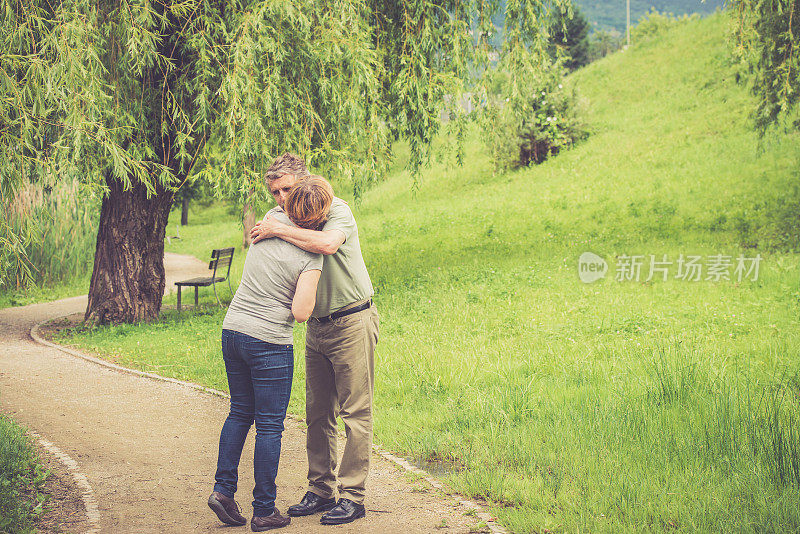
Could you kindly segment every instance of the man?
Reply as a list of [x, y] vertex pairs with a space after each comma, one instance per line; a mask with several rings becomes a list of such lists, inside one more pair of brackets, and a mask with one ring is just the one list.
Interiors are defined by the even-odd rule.
[[[288, 508], [289, 516], [304, 516], [323, 511], [321, 524], [343, 524], [365, 516], [363, 503], [371, 453], [373, 423], [372, 414], [374, 382], [374, 351], [378, 339], [379, 317], [371, 298], [374, 292], [361, 252], [356, 222], [348, 205], [339, 198], [334, 198], [326, 223], [317, 231], [286, 226], [272, 217], [273, 211], [281, 210], [292, 187], [298, 179], [309, 174], [301, 157], [287, 153], [277, 159], [266, 172], [268, 186], [278, 205], [250, 232], [254, 242], [276, 236], [307, 251], [324, 254], [323, 268], [317, 291], [316, 305], [308, 322], [306, 341], [306, 402], [308, 474], [308, 490], [300, 503]], [[337, 481], [337, 415], [342, 418], [346, 431], [346, 442], [338, 475], [338, 502], [333, 497]]]

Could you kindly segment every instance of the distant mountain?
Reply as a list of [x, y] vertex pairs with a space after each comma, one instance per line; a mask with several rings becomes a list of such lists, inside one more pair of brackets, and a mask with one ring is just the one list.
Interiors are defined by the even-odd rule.
[[[626, 26], [626, 0], [574, 0], [584, 15], [590, 23], [592, 30], [618, 31], [624, 35]], [[697, 13], [704, 15], [712, 13], [719, 7], [723, 6], [725, 0], [631, 0], [631, 25], [635, 25], [639, 19], [653, 8], [660, 12], [678, 15]], [[500, 0], [500, 10], [492, 19], [496, 27], [502, 28], [506, 4], [506, 0]], [[502, 41], [502, 31], [498, 31], [493, 40], [497, 47]]]
[[[584, 15], [589, 21], [593, 30], [604, 30], [609, 31], [616, 30], [624, 34], [626, 25], [626, 0], [575, 0]], [[703, 15], [713, 13], [717, 8], [723, 6], [724, 0], [631, 0], [631, 24], [633, 25], [644, 15], [653, 8], [660, 12], [671, 13], [675, 15], [698, 13]]]

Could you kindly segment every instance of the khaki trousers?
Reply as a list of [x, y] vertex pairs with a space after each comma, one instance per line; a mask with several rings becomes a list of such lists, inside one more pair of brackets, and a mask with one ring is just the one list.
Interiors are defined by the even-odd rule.
[[[338, 476], [339, 497], [349, 499], [359, 504], [363, 503], [367, 476], [369, 472], [373, 426], [374, 352], [378, 340], [379, 318], [375, 304], [371, 308], [324, 323], [312, 318], [308, 323], [306, 342], [306, 405], [308, 473], [309, 486], [308, 490], [324, 498], [331, 498], [336, 488], [336, 473], [338, 450], [336, 417], [340, 416], [345, 425], [346, 441]], [[356, 306], [364, 301], [359, 301], [348, 307]]]

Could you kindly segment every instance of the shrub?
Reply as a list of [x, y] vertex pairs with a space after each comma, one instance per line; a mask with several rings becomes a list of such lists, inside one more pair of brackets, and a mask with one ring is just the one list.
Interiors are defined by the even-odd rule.
[[741, 209], [734, 214], [732, 227], [741, 246], [752, 248], [756, 247], [769, 251], [800, 252], [800, 187], [796, 184], [784, 184], [781, 189], [781, 193], [753, 203], [746, 209]]
[[647, 41], [662, 34], [666, 31], [677, 26], [699, 18], [699, 14], [695, 13], [690, 15], [686, 14], [680, 16], [676, 16], [671, 13], [660, 13], [654, 7], [652, 10], [641, 17], [636, 25], [631, 27], [631, 44], [635, 44]]
[[[556, 62], [527, 81], [508, 79], [502, 86], [499, 93], [492, 96], [486, 112], [486, 140], [498, 168], [502, 169], [522, 167], [537, 164], [571, 146], [577, 141], [586, 137], [588, 132], [576, 112], [576, 92], [565, 89], [560, 65]], [[504, 77], [504, 73], [496, 73], [500, 77]]]
[[623, 35], [617, 30], [610, 31], [598, 30], [593, 32], [589, 39], [588, 61], [592, 62], [604, 57], [622, 48], [624, 41]]

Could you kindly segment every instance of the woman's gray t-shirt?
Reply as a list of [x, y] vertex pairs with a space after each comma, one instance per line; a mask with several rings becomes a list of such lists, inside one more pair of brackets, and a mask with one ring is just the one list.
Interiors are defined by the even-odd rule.
[[[222, 328], [245, 334], [266, 342], [277, 344], [293, 344], [292, 330], [294, 318], [291, 312], [291, 306], [299, 276], [307, 270], [322, 269], [323, 260], [322, 255], [308, 252], [278, 238], [270, 238], [251, 245], [246, 256], [241, 282], [229, 307]], [[292, 224], [282, 212], [281, 222]]]

